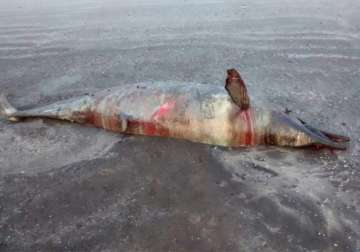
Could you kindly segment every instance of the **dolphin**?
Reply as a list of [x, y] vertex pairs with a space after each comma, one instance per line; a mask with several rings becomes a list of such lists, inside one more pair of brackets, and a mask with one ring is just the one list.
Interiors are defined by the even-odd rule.
[[49, 118], [63, 120], [83, 124], [88, 124], [111, 131], [128, 134], [178, 138], [196, 142], [219, 146], [238, 147], [260, 145], [272, 145], [294, 147], [304, 147], [311, 146], [338, 149], [346, 149], [350, 139], [347, 137], [317, 129], [299, 118], [293, 117], [286, 113], [252, 105], [249, 98], [245, 85], [238, 72], [234, 69], [229, 69], [226, 81], [226, 86], [209, 85], [192, 83], [183, 83], [161, 82], [124, 85], [93, 94], [70, 99], [31, 109], [23, 110], [18, 110], [11, 106], [4, 94], [0, 94], [0, 116], [10, 121], [18, 121], [24, 118]]

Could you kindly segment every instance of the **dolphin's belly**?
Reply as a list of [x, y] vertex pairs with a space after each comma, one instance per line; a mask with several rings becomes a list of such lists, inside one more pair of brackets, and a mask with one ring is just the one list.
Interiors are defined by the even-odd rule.
[[223, 88], [199, 84], [195, 85], [179, 84], [171, 84], [162, 83], [148, 85], [142, 84], [126, 87], [121, 87], [117, 89], [108, 91], [108, 94], [103, 94], [97, 103], [97, 109], [100, 113], [99, 118], [102, 118], [102, 123], [103, 127], [116, 131], [116, 127], [122, 123], [119, 120], [119, 116], [128, 120], [127, 128], [125, 133], [179, 138], [204, 143], [220, 145], [234, 145], [234, 135], [238, 134], [241, 129], [238, 118], [239, 108], [234, 105]]

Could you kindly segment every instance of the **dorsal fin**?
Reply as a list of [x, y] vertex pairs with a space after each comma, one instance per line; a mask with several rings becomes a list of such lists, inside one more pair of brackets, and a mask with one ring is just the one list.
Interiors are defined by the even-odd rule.
[[237, 70], [233, 69], [229, 69], [228, 71], [227, 69], [227, 76], [225, 86], [225, 88], [229, 94], [234, 103], [238, 105], [239, 106], [241, 110], [247, 110], [250, 106], [250, 101], [245, 84]]

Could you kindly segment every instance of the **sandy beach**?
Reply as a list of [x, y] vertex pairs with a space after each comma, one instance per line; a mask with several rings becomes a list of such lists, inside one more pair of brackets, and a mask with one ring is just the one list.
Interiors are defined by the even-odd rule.
[[148, 1], [90, 1], [19, 1], [0, 0], [0, 93], [8, 93], [10, 102], [19, 108], [30, 108], [116, 86], [147, 81], [174, 81], [202, 83], [206, 85], [224, 85], [227, 68], [238, 68], [247, 83], [251, 99], [265, 106], [280, 110], [287, 110], [320, 128], [349, 136], [351, 141], [348, 151], [338, 151], [268, 147], [229, 149], [171, 139], [121, 135], [86, 126], [51, 120], [35, 119], [13, 124], [0, 119], [0, 251], [278, 251], [360, 251], [360, 2], [356, 0], [293, 1], [281, 0], [259, 1], [166, 0]]

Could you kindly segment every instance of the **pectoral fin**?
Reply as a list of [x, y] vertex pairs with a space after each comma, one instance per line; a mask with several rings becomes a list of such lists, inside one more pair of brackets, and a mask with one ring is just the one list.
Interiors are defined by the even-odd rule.
[[127, 130], [128, 126], [128, 124], [129, 116], [123, 113], [121, 113], [118, 115], [118, 119], [120, 132], [125, 132]]

